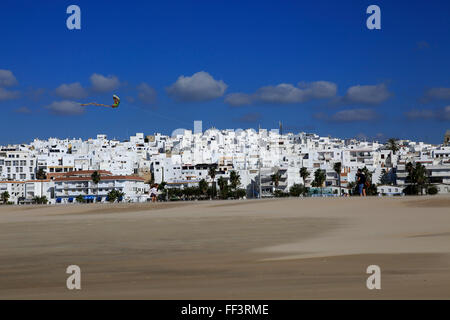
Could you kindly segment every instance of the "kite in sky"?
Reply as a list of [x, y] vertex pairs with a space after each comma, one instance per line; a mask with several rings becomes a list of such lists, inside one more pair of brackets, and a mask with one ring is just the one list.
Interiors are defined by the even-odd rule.
[[113, 97], [114, 103], [112, 105], [108, 105], [96, 103], [95, 102], [83, 104], [79, 104], [82, 106], [94, 105], [97, 106], [103, 106], [107, 107], [116, 108], [118, 107], [120, 103], [120, 99], [117, 95], [113, 95]]

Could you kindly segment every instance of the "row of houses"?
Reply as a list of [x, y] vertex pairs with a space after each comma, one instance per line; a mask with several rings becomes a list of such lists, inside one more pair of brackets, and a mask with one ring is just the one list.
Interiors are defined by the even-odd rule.
[[109, 202], [108, 194], [113, 190], [117, 190], [125, 194], [119, 201], [132, 202], [143, 202], [148, 201], [149, 197], [148, 192], [150, 187], [145, 182], [144, 178], [137, 176], [117, 176], [108, 171], [99, 171], [100, 175], [100, 180], [96, 185], [92, 180], [91, 176], [94, 171], [88, 170], [84, 171], [75, 171], [59, 174], [48, 174], [49, 179], [41, 180], [9, 181], [0, 181], [0, 193], [7, 191], [10, 196], [9, 201], [19, 204], [24, 204], [33, 202], [36, 197], [45, 197], [50, 204], [65, 203], [75, 203], [77, 197], [81, 196], [84, 202]]
[[[324, 187], [331, 188], [346, 187], [354, 181], [357, 170], [365, 167], [372, 173], [372, 182], [405, 187], [407, 174], [405, 167], [408, 162], [423, 164], [430, 173], [429, 181], [438, 187], [440, 193], [450, 192], [450, 147], [445, 139], [443, 144], [432, 144], [407, 140], [398, 140], [398, 150], [390, 150], [385, 144], [373, 141], [324, 137], [309, 133], [282, 133], [280, 129], [221, 130], [213, 128], [203, 131], [197, 127], [197, 131], [178, 129], [170, 136], [157, 133], [152, 135], [137, 134], [124, 141], [109, 138], [103, 134], [88, 140], [50, 138], [46, 140], [35, 139], [31, 143], [5, 146], [0, 147], [0, 180], [10, 192], [29, 199], [28, 192], [18, 191], [30, 183], [29, 190], [42, 188], [40, 184], [50, 183], [54, 194], [51, 199], [70, 202], [79, 192], [90, 199], [105, 201], [105, 196], [110, 188], [116, 187], [126, 191], [127, 200], [140, 202], [143, 198], [140, 192], [144, 189], [144, 196], [149, 189], [144, 182], [152, 180], [156, 183], [166, 182], [169, 187], [183, 187], [196, 185], [203, 178], [212, 184], [212, 179], [207, 172], [214, 166], [216, 173], [215, 181], [221, 177], [229, 179], [231, 170], [240, 174], [240, 188], [247, 190], [247, 197], [271, 196], [275, 188], [271, 177], [275, 172], [280, 175], [278, 190], [287, 191], [295, 184], [311, 185], [317, 168], [326, 172]], [[103, 171], [104, 181], [98, 186], [93, 186], [82, 172]], [[309, 175], [305, 180], [300, 176], [300, 168], [307, 168]], [[342, 168], [340, 173], [335, 172], [334, 165], [339, 162]], [[71, 179], [63, 187], [58, 179]], [[52, 181], [42, 181], [42, 171]], [[140, 191], [129, 190], [129, 186]]]

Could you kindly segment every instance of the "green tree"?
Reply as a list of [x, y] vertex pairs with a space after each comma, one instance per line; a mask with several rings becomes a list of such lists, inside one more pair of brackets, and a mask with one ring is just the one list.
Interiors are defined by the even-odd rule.
[[36, 196], [32, 199], [34, 203], [39, 204], [47, 204], [48, 202], [48, 200], [46, 196]]
[[386, 147], [387, 149], [392, 151], [394, 155], [400, 149], [398, 143], [398, 139], [394, 138], [389, 138], [386, 144]]
[[414, 164], [413, 166], [412, 162], [408, 162], [405, 166], [405, 168], [408, 173], [408, 175], [406, 179], [408, 179], [412, 178], [413, 171], [414, 169]]
[[299, 184], [295, 184], [291, 186], [289, 190], [289, 194], [294, 197], [298, 197], [303, 194], [303, 195], [307, 193], [307, 188], [303, 186], [305, 185]]
[[116, 201], [116, 199], [119, 203], [121, 200], [121, 199], [125, 194], [119, 190], [113, 189], [108, 194], [108, 201], [112, 203]]
[[236, 199], [240, 199], [246, 197], [247, 193], [245, 189], [238, 189], [233, 193], [235, 193], [235, 197]]
[[230, 172], [230, 183], [232, 190], [236, 190], [237, 188], [240, 184], [240, 175], [234, 170]]
[[8, 203], [10, 196], [9, 192], [7, 191], [3, 191], [5, 192], [1, 193], [1, 200], [3, 204], [4, 204]]
[[166, 187], [167, 186], [167, 182], [163, 181], [159, 184], [158, 185], [157, 190], [160, 191], [159, 197], [157, 197], [161, 200], [165, 200], [164, 201], [168, 200], [168, 191]]
[[409, 175], [406, 178], [406, 182], [410, 185], [405, 188], [405, 194], [417, 194], [420, 192], [423, 196], [423, 190], [427, 185], [429, 181], [428, 176], [429, 173], [425, 166], [420, 163], [413, 164], [410, 162], [406, 165], [406, 169]]
[[289, 193], [285, 192], [284, 192], [281, 190], [275, 190], [274, 193], [274, 195], [276, 198], [289, 197]]
[[438, 190], [436, 186], [431, 186], [427, 189], [427, 193], [431, 195], [434, 195], [438, 193]]
[[84, 197], [82, 196], [84, 195], [79, 195], [74, 199], [79, 203], [84, 203], [85, 201]]
[[338, 179], [339, 192], [340, 196], [342, 193], [341, 186], [341, 182], [340, 175], [341, 177], [342, 166], [341, 162], [335, 162], [333, 168], [337, 175]]
[[321, 169], [317, 169], [314, 173], [314, 177], [313, 186], [316, 187], [320, 187], [321, 193], [322, 196], [323, 192], [323, 185], [326, 179], [326, 171]]
[[99, 172], [98, 171], [94, 171], [91, 175], [91, 179], [93, 183], [97, 186], [96, 189], [96, 195], [98, 195], [98, 184], [101, 180], [101, 176]]
[[428, 182], [428, 172], [426, 168], [422, 164], [418, 163], [417, 163], [415, 167], [415, 171], [414, 173], [415, 177], [415, 181], [421, 193], [422, 196], [423, 194], [423, 190], [426, 186]]
[[278, 188], [280, 180], [281, 180], [281, 175], [278, 169], [274, 174], [271, 175], [271, 180], [275, 186], [276, 190]]
[[211, 166], [208, 171], [208, 175], [211, 177], [212, 181], [212, 191], [211, 198], [215, 198], [216, 194], [216, 184], [215, 180], [216, 172], [216, 168], [213, 166]]
[[228, 181], [224, 178], [219, 176], [218, 183], [220, 190], [220, 197], [223, 199], [227, 199], [229, 195], [228, 185]]
[[200, 192], [200, 193], [202, 196], [206, 196], [208, 191], [208, 184], [206, 180], [205, 179], [201, 179], [199, 182], [198, 188]]
[[300, 176], [302, 177], [304, 185], [306, 186], [306, 180], [309, 176], [310, 174], [308, 170], [306, 169], [308, 168], [302, 167], [300, 170]]
[[389, 173], [383, 167], [379, 180], [379, 184], [382, 185], [390, 185], [392, 182]]

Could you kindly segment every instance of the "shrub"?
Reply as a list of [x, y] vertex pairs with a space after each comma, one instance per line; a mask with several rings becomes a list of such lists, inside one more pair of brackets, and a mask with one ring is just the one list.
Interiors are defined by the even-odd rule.
[[277, 197], [288, 197], [289, 195], [289, 193], [284, 192], [281, 190], [275, 190], [274, 192], [274, 196]]
[[427, 191], [429, 193], [427, 194], [434, 195], [438, 193], [438, 190], [436, 186], [430, 186]]
[[307, 193], [307, 188], [303, 187], [305, 186], [301, 184], [294, 184], [289, 190], [289, 192], [290, 196], [297, 197], [298, 197], [303, 194]]

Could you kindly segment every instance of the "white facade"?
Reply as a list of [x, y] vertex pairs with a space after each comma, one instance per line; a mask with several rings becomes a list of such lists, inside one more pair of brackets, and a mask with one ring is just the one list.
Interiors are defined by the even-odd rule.
[[[345, 188], [349, 183], [354, 181], [357, 169], [365, 167], [372, 173], [372, 181], [377, 184], [384, 171], [398, 174], [396, 183], [404, 186], [406, 176], [405, 165], [409, 162], [419, 162], [425, 165], [430, 172], [431, 183], [442, 185], [442, 191], [450, 181], [450, 146], [434, 145], [406, 140], [399, 141], [400, 149], [395, 154], [380, 143], [361, 141], [350, 139], [346, 140], [304, 133], [279, 135], [278, 130], [220, 130], [213, 128], [203, 131], [179, 130], [172, 136], [157, 134], [146, 136], [140, 132], [125, 141], [108, 139], [106, 135], [100, 134], [95, 138], [86, 140], [51, 138], [45, 141], [36, 139], [29, 144], [0, 147], [0, 181], [27, 181], [36, 179], [36, 173], [40, 168], [49, 174], [68, 173], [89, 170], [99, 170], [108, 171], [115, 176], [135, 176], [151, 172], [156, 183], [164, 181], [172, 185], [195, 184], [202, 179], [211, 182], [207, 169], [214, 164], [217, 168], [216, 180], [221, 176], [228, 179], [230, 170], [236, 170], [241, 178], [241, 188], [247, 189], [249, 196], [253, 195], [261, 173], [262, 184], [267, 190], [274, 189], [270, 176], [278, 170], [282, 176], [278, 189], [286, 191], [295, 183], [303, 183], [310, 187], [316, 169], [326, 170], [326, 181], [324, 186], [335, 187], [340, 185]], [[133, 193], [133, 188], [142, 189], [142, 186], [133, 186], [130, 181], [121, 188], [129, 190], [135, 200], [139, 196]], [[305, 181], [301, 178], [299, 172], [302, 167], [306, 167], [310, 175]], [[340, 176], [332, 168], [337, 161], [342, 164], [342, 172]], [[91, 190], [92, 186], [88, 184], [86, 189]]]

